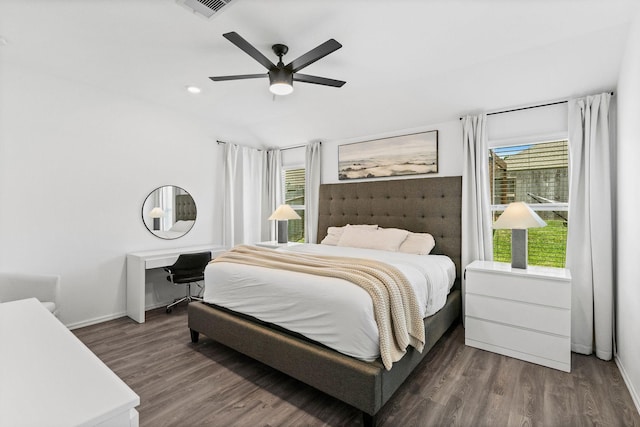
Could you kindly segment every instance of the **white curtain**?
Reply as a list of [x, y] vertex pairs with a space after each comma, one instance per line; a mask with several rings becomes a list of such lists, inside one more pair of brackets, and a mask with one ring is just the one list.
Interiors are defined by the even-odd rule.
[[[476, 260], [492, 260], [492, 246], [491, 213], [489, 195], [488, 156], [486, 125], [486, 113], [474, 116], [466, 116], [462, 118], [463, 138], [463, 165], [462, 188], [461, 265], [462, 271], [470, 263]], [[462, 286], [462, 294], [464, 297], [466, 285], [463, 273]], [[465, 309], [465, 301], [463, 296], [462, 305], [463, 314]]]
[[238, 146], [227, 142], [224, 148], [224, 197], [223, 220], [223, 244], [228, 247], [243, 243], [255, 243], [262, 240], [262, 230], [265, 220], [262, 210], [263, 172], [264, 163], [263, 158], [266, 152], [251, 148]]
[[282, 168], [282, 158], [280, 149], [269, 149], [264, 156], [263, 179], [264, 188], [262, 201], [263, 223], [261, 241], [270, 241], [276, 239], [276, 221], [268, 221], [268, 218], [283, 201]]
[[488, 154], [486, 126], [486, 113], [475, 116], [467, 116], [462, 118], [463, 136], [463, 165], [462, 188], [462, 268], [475, 260], [492, 260], [492, 223], [489, 193]]
[[160, 218], [160, 230], [168, 230], [172, 227], [174, 222], [175, 208], [174, 186], [163, 186], [153, 191], [153, 206], [150, 208], [159, 207], [163, 210], [163, 214]]
[[570, 174], [569, 220], [567, 242], [567, 264], [572, 276], [572, 350], [584, 354], [595, 353], [600, 359], [611, 360], [613, 353], [613, 293], [614, 285], [613, 262], [613, 231], [612, 212], [611, 155], [609, 121], [610, 94], [606, 93], [568, 101]]
[[162, 221], [161, 230], [169, 230], [173, 226], [175, 215], [175, 201], [174, 186], [162, 186], [160, 194], [161, 202], [160, 206], [164, 209], [164, 214], [161, 220]]
[[309, 143], [306, 147], [305, 156], [305, 241], [308, 243], [317, 243], [318, 222], [319, 208], [319, 189], [321, 181], [321, 143], [318, 141]]

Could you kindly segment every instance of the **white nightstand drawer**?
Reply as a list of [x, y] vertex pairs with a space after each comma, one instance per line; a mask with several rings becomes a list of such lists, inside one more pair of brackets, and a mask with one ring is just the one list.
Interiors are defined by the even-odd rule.
[[[570, 338], [542, 333], [468, 317], [465, 322], [466, 344], [482, 348], [482, 345], [475, 345], [470, 341], [475, 341], [508, 350], [530, 355], [535, 358], [547, 359], [570, 365]], [[507, 352], [491, 349], [502, 354], [512, 355]], [[536, 361], [529, 358], [530, 361]]]
[[508, 275], [509, 274], [497, 274], [490, 272], [467, 270], [466, 275], [466, 293], [490, 296], [506, 299], [514, 300], [569, 309], [571, 308], [571, 281], [552, 281], [537, 277]]
[[539, 305], [501, 299], [473, 294], [468, 293], [466, 296], [466, 303], [465, 308], [467, 316], [493, 321], [564, 336], [570, 336], [571, 328], [570, 310], [566, 309]]

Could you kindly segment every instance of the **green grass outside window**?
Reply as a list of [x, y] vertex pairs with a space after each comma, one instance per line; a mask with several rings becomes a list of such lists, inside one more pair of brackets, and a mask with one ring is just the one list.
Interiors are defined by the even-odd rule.
[[[528, 264], [532, 265], [565, 268], [567, 228], [564, 221], [560, 220], [549, 220], [546, 227], [528, 229]], [[494, 261], [511, 263], [511, 230], [493, 230]]]

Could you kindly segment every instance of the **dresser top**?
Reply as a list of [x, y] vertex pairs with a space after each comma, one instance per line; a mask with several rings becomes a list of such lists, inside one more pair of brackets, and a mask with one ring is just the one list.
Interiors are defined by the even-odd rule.
[[34, 298], [0, 304], [0, 377], [2, 381], [0, 388], [0, 426], [40, 426], [53, 425], [68, 426], [97, 425], [124, 411], [139, 405], [140, 398], [56, 318]]
[[571, 281], [570, 269], [562, 268], [535, 266], [528, 266], [526, 269], [512, 268], [511, 264], [507, 263], [491, 261], [474, 261], [466, 267], [466, 270], [508, 274], [526, 277], [532, 277], [551, 278], [557, 280]]

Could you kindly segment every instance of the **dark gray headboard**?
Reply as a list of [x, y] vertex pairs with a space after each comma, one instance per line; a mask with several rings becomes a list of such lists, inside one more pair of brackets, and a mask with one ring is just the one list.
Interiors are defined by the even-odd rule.
[[190, 194], [181, 194], [175, 196], [175, 200], [176, 220], [195, 220], [197, 215], [197, 211], [194, 199], [192, 197]]
[[376, 224], [384, 228], [400, 228], [415, 232], [427, 232], [433, 235], [436, 241], [436, 245], [432, 253], [444, 254], [450, 257], [456, 265], [458, 277], [460, 277], [461, 251], [461, 177], [444, 177], [329, 184], [320, 185], [318, 242], [325, 238], [328, 226], [343, 226], [347, 224]]

